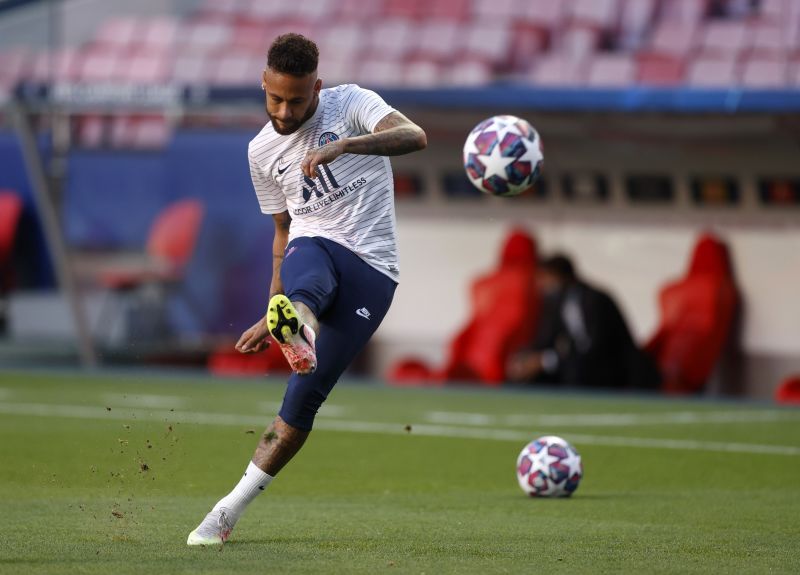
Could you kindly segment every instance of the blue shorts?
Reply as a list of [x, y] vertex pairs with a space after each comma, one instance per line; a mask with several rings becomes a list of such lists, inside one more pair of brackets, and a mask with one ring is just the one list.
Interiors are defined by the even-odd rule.
[[364, 347], [387, 313], [397, 285], [392, 279], [373, 268], [350, 250], [332, 241], [318, 237], [299, 237], [288, 244], [281, 270], [281, 277], [285, 294], [292, 302], [301, 302], [308, 306], [318, 319], [320, 330], [316, 340], [317, 367], [314, 373], [306, 375], [291, 374], [279, 416], [294, 428], [310, 431], [318, 410], [346, 368]]

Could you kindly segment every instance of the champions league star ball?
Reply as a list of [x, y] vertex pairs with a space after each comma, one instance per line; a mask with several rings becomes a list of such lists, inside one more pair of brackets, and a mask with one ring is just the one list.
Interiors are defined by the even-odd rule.
[[529, 443], [522, 451], [517, 460], [517, 479], [522, 490], [532, 497], [568, 497], [576, 490], [583, 474], [583, 469], [580, 456], [574, 448], [562, 438], [555, 436], [543, 436]]
[[463, 149], [463, 161], [466, 172], [471, 182], [481, 191], [491, 195], [507, 197], [518, 195], [530, 189], [538, 178], [543, 161], [543, 148], [540, 136], [526, 120], [510, 115], [498, 115], [480, 122], [469, 134]]

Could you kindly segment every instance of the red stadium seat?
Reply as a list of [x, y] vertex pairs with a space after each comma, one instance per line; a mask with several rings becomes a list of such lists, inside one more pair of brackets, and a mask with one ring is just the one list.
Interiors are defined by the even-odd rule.
[[445, 77], [446, 84], [453, 86], [462, 86], [464, 87], [485, 85], [491, 81], [492, 77], [492, 71], [489, 64], [481, 60], [465, 60], [457, 63], [449, 68]]
[[700, 48], [705, 56], [735, 57], [749, 48], [752, 36], [752, 32], [747, 23], [739, 21], [714, 21], [705, 25], [701, 32]]
[[520, 2], [516, 0], [474, 0], [473, 5], [473, 18], [477, 21], [492, 22], [496, 23], [499, 22], [508, 27], [508, 22], [515, 18], [517, 14]]
[[585, 71], [585, 65], [583, 61], [575, 60], [558, 55], [549, 55], [538, 58], [535, 66], [528, 77], [535, 86], [550, 87], [564, 87], [577, 86], [583, 84]]
[[426, 88], [436, 87], [440, 82], [443, 71], [441, 66], [435, 62], [422, 60], [417, 60], [408, 63], [405, 67], [404, 74], [404, 84], [415, 87]]
[[390, 87], [402, 85], [404, 79], [403, 74], [404, 65], [400, 60], [385, 58], [383, 59], [368, 59], [361, 64], [357, 77], [359, 82], [364, 86], [383, 87]]
[[260, 72], [264, 66], [264, 57], [256, 52], [248, 52], [230, 53], [226, 52], [216, 59], [212, 65], [211, 84], [221, 86], [252, 86], [260, 81]]
[[601, 30], [606, 30], [615, 29], [619, 23], [620, 7], [620, 0], [574, 0], [571, 12], [571, 19], [573, 23], [594, 28]]
[[384, 7], [384, 16], [389, 18], [416, 19], [422, 15], [423, 7], [427, 0], [385, 0]]
[[637, 57], [638, 63], [638, 68], [637, 81], [639, 84], [656, 86], [675, 86], [683, 83], [685, 75], [685, 63], [683, 58], [647, 53], [642, 53]]
[[116, 48], [99, 46], [95, 46], [82, 53], [77, 62], [78, 74], [79, 79], [84, 82], [108, 82], [121, 79], [125, 69], [128, 64], [126, 56]]
[[4, 269], [11, 255], [18, 224], [22, 211], [22, 201], [16, 193], [11, 190], [0, 189], [0, 270]]
[[338, 0], [336, 3], [336, 13], [340, 22], [347, 22], [373, 19], [378, 17], [382, 14], [385, 2], [382, 0], [370, 0], [368, 3], [363, 0]]
[[422, 5], [422, 16], [424, 19], [437, 20], [464, 21], [471, 15], [471, 0], [430, 0]]
[[322, 24], [325, 28], [333, 18], [336, 5], [338, 0], [303, 0], [305, 1], [292, 3], [295, 8], [295, 16], [301, 16], [317, 23]]
[[367, 32], [368, 40], [366, 48], [369, 55], [378, 58], [401, 58], [412, 50], [418, 36], [417, 29], [413, 22], [403, 19], [393, 19], [375, 23]]
[[783, 59], [752, 57], [745, 61], [742, 71], [741, 82], [742, 86], [750, 88], [761, 89], [774, 89], [786, 87], [788, 83], [788, 73], [787, 62]]
[[173, 81], [178, 84], [206, 84], [210, 82], [213, 71], [212, 67], [213, 63], [212, 59], [202, 54], [187, 52], [177, 56], [174, 63], [172, 75]]
[[155, 220], [151, 228], [146, 246], [147, 258], [141, 265], [125, 269], [107, 269], [102, 272], [99, 279], [102, 286], [115, 290], [129, 290], [148, 283], [174, 284], [182, 280], [187, 266], [193, 254], [204, 215], [204, 204], [198, 200], [185, 198], [166, 207]]
[[505, 380], [505, 367], [509, 357], [532, 339], [538, 314], [538, 297], [535, 285], [536, 259], [536, 247], [533, 239], [525, 230], [512, 230], [506, 240], [497, 269], [475, 281], [471, 289], [472, 314], [468, 323], [459, 333], [450, 345], [449, 357], [445, 366], [441, 371], [433, 370], [417, 359], [409, 359], [398, 362], [389, 372], [389, 380], [400, 384], [422, 381], [478, 381], [488, 385], [499, 385]]
[[634, 83], [636, 79], [636, 62], [632, 56], [623, 54], [621, 55], [598, 55], [590, 63], [586, 82], [588, 86], [600, 88], [611, 87], [626, 87]]
[[710, 0], [667, 0], [661, 2], [661, 21], [664, 22], [694, 29], [708, 13]]
[[562, 0], [558, 2], [554, 2], [551, 0], [527, 0], [526, 2], [518, 3], [515, 19], [517, 23], [535, 26], [548, 31], [556, 30], [562, 27], [568, 16], [571, 12], [572, 0]]
[[[17, 231], [23, 208], [22, 200], [13, 190], [0, 189], [0, 298], [9, 292], [13, 286], [14, 281], [10, 263]], [[2, 328], [5, 318], [0, 308], [0, 328]]]
[[706, 58], [702, 58], [693, 59], [689, 64], [687, 74], [687, 84], [694, 87], [703, 88], [724, 88], [732, 86], [738, 83], [738, 72], [739, 66], [735, 57]]
[[334, 24], [322, 31], [318, 40], [321, 59], [331, 59], [347, 61], [351, 64], [357, 59], [365, 45], [367, 39], [362, 26], [355, 23], [341, 23]]
[[751, 46], [752, 54], [763, 57], [782, 57], [791, 51], [791, 44], [784, 28], [778, 24], [765, 22], [761, 22], [753, 25], [751, 29]]
[[697, 29], [692, 26], [688, 26], [669, 22], [660, 23], [654, 30], [651, 36], [648, 50], [653, 53], [665, 55], [685, 57], [692, 51], [695, 45], [697, 36]]
[[142, 22], [142, 31], [141, 35], [137, 40], [136, 46], [150, 50], [162, 50], [174, 47], [178, 38], [179, 28], [178, 22], [170, 18], [155, 18]]
[[231, 42], [233, 31], [232, 25], [223, 21], [212, 20], [210, 21], [197, 21], [189, 24], [184, 27], [179, 39], [179, 44], [183, 51], [195, 54], [202, 54], [214, 51], [222, 48]]
[[717, 363], [728, 340], [738, 305], [738, 296], [727, 247], [713, 235], [703, 234], [696, 245], [686, 277], [664, 287], [661, 291], [659, 299], [661, 314], [660, 324], [655, 334], [646, 346], [646, 351], [651, 354], [659, 367], [663, 378], [663, 390], [669, 393], [693, 393], [702, 390]]
[[293, 4], [299, 4], [299, 2], [277, 2], [270, 0], [249, 0], [245, 2], [247, 17], [264, 23], [272, 23], [284, 20], [290, 19], [293, 14]]
[[245, 8], [246, 0], [204, 0], [198, 9], [198, 13], [204, 16], [214, 17], [233, 18], [239, 14]]
[[450, 62], [460, 53], [458, 41], [463, 29], [458, 23], [453, 21], [434, 21], [420, 23], [418, 40], [413, 52], [415, 58], [445, 62]]
[[601, 35], [598, 29], [581, 26], [571, 26], [563, 31], [556, 40], [556, 52], [560, 55], [576, 61], [583, 60], [593, 55], [599, 46]]
[[462, 32], [463, 36], [462, 50], [466, 56], [481, 60], [493, 66], [500, 67], [507, 67], [511, 61], [512, 34], [509, 27], [500, 23], [488, 23], [478, 22], [467, 26]]
[[776, 402], [786, 404], [800, 405], [800, 375], [796, 375], [785, 379], [776, 390], [775, 395]]
[[151, 48], [138, 51], [126, 58], [126, 62], [120, 71], [120, 80], [136, 84], [162, 84], [169, 80], [172, 69], [171, 54], [168, 50]]
[[140, 39], [142, 31], [141, 23], [138, 19], [130, 17], [115, 17], [103, 23], [95, 37], [94, 44], [117, 49], [125, 49], [130, 47]]

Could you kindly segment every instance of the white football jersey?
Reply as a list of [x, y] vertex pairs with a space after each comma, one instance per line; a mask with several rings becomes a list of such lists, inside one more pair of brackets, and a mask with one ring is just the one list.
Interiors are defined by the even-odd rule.
[[308, 151], [335, 140], [372, 133], [377, 123], [394, 110], [374, 92], [350, 84], [321, 90], [317, 110], [296, 132], [286, 136], [278, 134], [269, 121], [250, 143], [248, 151], [251, 175], [262, 213], [273, 214], [288, 211], [292, 219], [289, 240], [299, 237], [323, 237], [347, 247], [371, 266], [397, 281], [399, 276], [398, 257], [396, 244], [393, 177], [389, 158], [380, 156], [344, 154], [331, 163], [319, 166], [314, 180], [304, 176], [300, 165]]

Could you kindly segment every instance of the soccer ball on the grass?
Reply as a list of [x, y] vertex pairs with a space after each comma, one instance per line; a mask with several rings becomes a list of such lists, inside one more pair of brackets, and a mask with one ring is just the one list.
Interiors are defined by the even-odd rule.
[[463, 163], [469, 179], [480, 191], [491, 195], [507, 197], [518, 195], [530, 189], [538, 179], [543, 160], [543, 147], [539, 134], [526, 120], [510, 115], [497, 115], [481, 122], [469, 133], [463, 149]]
[[556, 436], [544, 436], [536, 439], [524, 447], [517, 459], [517, 478], [520, 486], [529, 496], [552, 497], [568, 497], [576, 490], [583, 474], [583, 468], [580, 456], [573, 446], [563, 439]]

